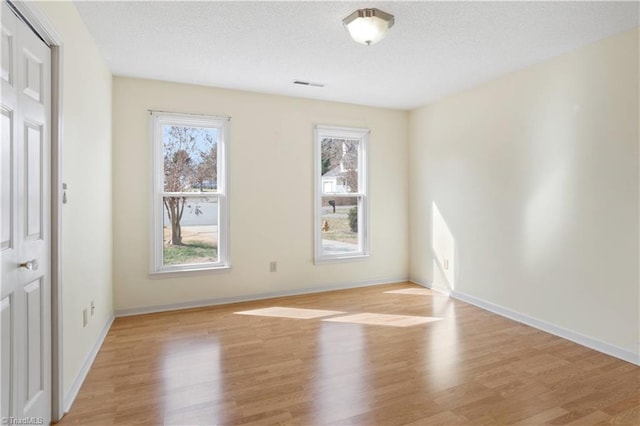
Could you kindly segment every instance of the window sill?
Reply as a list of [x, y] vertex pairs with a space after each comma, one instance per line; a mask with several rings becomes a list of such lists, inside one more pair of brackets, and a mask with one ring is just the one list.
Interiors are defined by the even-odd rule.
[[220, 266], [201, 268], [169, 270], [149, 272], [148, 275], [150, 279], [162, 279], [175, 278], [189, 276], [193, 276], [214, 274], [221, 273], [230, 272], [231, 265], [224, 265]]
[[347, 262], [352, 261], [360, 261], [368, 259], [370, 256], [370, 254], [357, 254], [357, 255], [326, 257], [316, 258], [313, 263], [316, 265]]

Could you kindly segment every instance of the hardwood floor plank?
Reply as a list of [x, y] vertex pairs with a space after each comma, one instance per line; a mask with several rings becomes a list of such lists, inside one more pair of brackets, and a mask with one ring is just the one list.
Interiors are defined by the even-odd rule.
[[[137, 316], [116, 318], [71, 410], [59, 424], [64, 425], [318, 425], [439, 425], [640, 424], [640, 368], [573, 343], [409, 283], [387, 285]], [[345, 322], [325, 321], [342, 317]], [[426, 321], [422, 318], [442, 318], [437, 321]]]
[[449, 411], [444, 411], [435, 415], [420, 419], [414, 422], [405, 424], [408, 426], [420, 426], [424, 425], [437, 426], [465, 425], [470, 425], [469, 420], [462, 416]]
[[514, 426], [534, 426], [539, 425], [546, 424], [550, 421], [563, 415], [567, 414], [567, 411], [560, 407], [553, 407], [549, 409], [515, 423], [514, 422]]
[[618, 412], [614, 415], [613, 415], [609, 421], [610, 424], [617, 425], [637, 425], [640, 418], [640, 406], [636, 406], [622, 412]]
[[610, 420], [611, 416], [607, 415], [607, 414], [600, 411], [595, 411], [586, 416], [577, 419], [567, 424], [568, 425], [582, 426], [602, 424], [606, 424]]

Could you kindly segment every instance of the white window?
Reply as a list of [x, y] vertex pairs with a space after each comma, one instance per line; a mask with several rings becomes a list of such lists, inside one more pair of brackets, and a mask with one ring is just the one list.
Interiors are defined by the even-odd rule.
[[229, 118], [219, 117], [158, 112], [151, 112], [151, 130], [153, 149], [153, 192], [152, 196], [153, 212], [151, 273], [160, 273], [225, 268], [229, 266], [229, 239], [227, 153]]
[[369, 256], [368, 210], [367, 150], [369, 130], [363, 129], [317, 126], [315, 133], [315, 258], [316, 262]]

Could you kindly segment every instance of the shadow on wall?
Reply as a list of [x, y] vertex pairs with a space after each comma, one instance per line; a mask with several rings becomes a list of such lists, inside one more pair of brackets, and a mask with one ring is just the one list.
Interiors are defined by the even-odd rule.
[[455, 288], [455, 240], [435, 201], [432, 204], [432, 235], [433, 267], [433, 286], [437, 288], [446, 289], [452, 292]]

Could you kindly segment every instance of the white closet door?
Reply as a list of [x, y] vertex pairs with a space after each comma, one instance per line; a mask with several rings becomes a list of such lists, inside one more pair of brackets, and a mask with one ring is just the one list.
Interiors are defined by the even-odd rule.
[[2, 57], [0, 78], [2, 86], [1, 109], [1, 158], [0, 169], [2, 194], [0, 250], [1, 254], [0, 332], [1, 348], [1, 360], [0, 417], [9, 418], [41, 417], [44, 424], [49, 424], [51, 416], [51, 297], [50, 260], [51, 256], [50, 197], [50, 144], [51, 56], [49, 47], [2, 2]]

